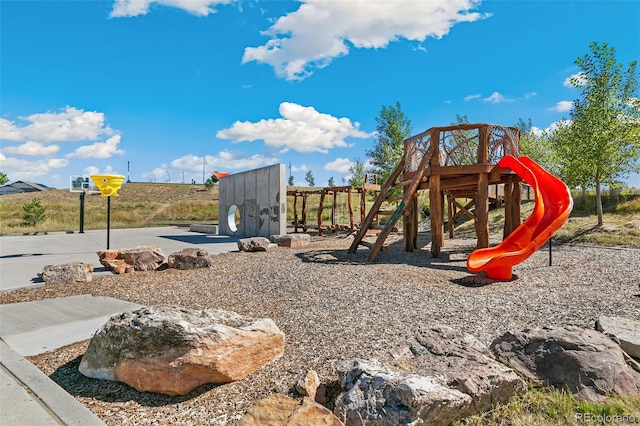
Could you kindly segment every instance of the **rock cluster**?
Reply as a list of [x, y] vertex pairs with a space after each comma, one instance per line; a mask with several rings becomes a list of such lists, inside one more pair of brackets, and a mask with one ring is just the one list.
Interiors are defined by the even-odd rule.
[[232, 312], [215, 309], [193, 311], [167, 306], [151, 306], [112, 317], [93, 337], [79, 367], [80, 372], [88, 377], [123, 382], [138, 390], [174, 395], [183, 395], [205, 383], [226, 383], [238, 380], [252, 373], [268, 362], [282, 355], [285, 337], [272, 320], [266, 318], [258, 319], [242, 317]]
[[140, 246], [140, 247], [128, 249], [111, 250], [97, 251], [100, 262], [104, 267], [113, 272], [119, 274], [135, 271], [151, 271], [159, 269], [166, 264], [166, 257], [159, 246]]
[[457, 332], [445, 326], [423, 331], [405, 345], [392, 350], [389, 357], [380, 362], [376, 360], [370, 361], [354, 360], [341, 364], [338, 369], [342, 390], [336, 401], [334, 413], [347, 425], [386, 424], [420, 424], [447, 425], [458, 419], [487, 410], [494, 404], [507, 401], [511, 396], [526, 390], [526, 383], [513, 370], [495, 360], [487, 347], [472, 336]]

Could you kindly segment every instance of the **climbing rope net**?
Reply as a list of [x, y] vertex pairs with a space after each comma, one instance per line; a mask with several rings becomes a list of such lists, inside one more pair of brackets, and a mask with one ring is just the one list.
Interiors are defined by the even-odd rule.
[[482, 136], [486, 137], [487, 160], [489, 164], [495, 164], [505, 155], [519, 156], [519, 132], [518, 128], [489, 124], [464, 124], [445, 127], [434, 127], [405, 140], [404, 172], [416, 171], [424, 156], [431, 157], [437, 145], [439, 157], [438, 164], [442, 166], [457, 166], [479, 164], [483, 156], [479, 151]]

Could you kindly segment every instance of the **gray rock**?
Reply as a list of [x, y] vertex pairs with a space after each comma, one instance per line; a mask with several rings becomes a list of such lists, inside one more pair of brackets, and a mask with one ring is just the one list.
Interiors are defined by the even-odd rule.
[[238, 240], [237, 244], [240, 251], [251, 252], [265, 251], [269, 250], [270, 246], [270, 240], [264, 237], [252, 237], [250, 238], [245, 238]]
[[490, 346], [499, 359], [532, 380], [564, 389], [568, 389], [579, 397], [592, 401], [603, 401], [607, 395], [637, 395], [640, 387], [640, 375], [626, 364], [623, 352], [618, 345], [605, 335], [597, 331], [570, 326], [560, 326], [509, 332], [495, 339]]
[[168, 267], [181, 270], [188, 270], [208, 267], [212, 265], [212, 260], [207, 251], [197, 248], [186, 248], [182, 250], [171, 254], [168, 259]]
[[60, 265], [46, 265], [43, 269], [43, 271], [37, 274], [40, 279], [49, 284], [59, 284], [79, 282], [91, 282], [92, 280], [93, 265], [89, 263], [77, 262], [73, 262]]
[[493, 404], [506, 401], [514, 395], [526, 391], [526, 383], [514, 371], [494, 359], [489, 349], [471, 335], [460, 333], [446, 326], [423, 331], [404, 345], [393, 349], [388, 355], [383, 356], [380, 363], [369, 361], [352, 361], [341, 365], [338, 372], [343, 390], [336, 401], [334, 413], [348, 425], [427, 424], [446, 425], [458, 419], [490, 409]]
[[374, 426], [407, 424], [416, 425], [447, 425], [463, 416], [471, 404], [471, 397], [459, 391], [447, 387], [442, 379], [395, 371], [374, 361], [355, 361], [340, 364], [337, 368], [343, 390], [336, 400], [334, 414], [348, 426], [357, 426], [370, 425]]
[[205, 383], [226, 383], [239, 380], [254, 372], [266, 363], [282, 355], [284, 348], [284, 335], [270, 318], [257, 319], [242, 317], [232, 312], [216, 309], [193, 311], [167, 306], [151, 306], [112, 317], [93, 337], [80, 363], [79, 371], [87, 377], [123, 382], [138, 390], [174, 395], [183, 395]]
[[598, 318], [595, 329], [617, 340], [624, 351], [629, 355], [637, 359], [640, 359], [640, 321], [617, 317], [603, 317]]

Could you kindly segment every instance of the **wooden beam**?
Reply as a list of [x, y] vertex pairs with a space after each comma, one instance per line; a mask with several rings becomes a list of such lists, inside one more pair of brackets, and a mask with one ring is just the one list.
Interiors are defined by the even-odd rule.
[[513, 184], [509, 183], [504, 185], [504, 197], [505, 219], [503, 231], [503, 240], [515, 229], [513, 226], [513, 216], [512, 211], [513, 193], [512, 195], [513, 188]]
[[354, 211], [352, 203], [352, 191], [347, 192], [348, 207], [349, 211], [350, 229], [352, 232], [355, 228], [354, 217]]
[[294, 232], [297, 233], [298, 231], [298, 222], [297, 203], [297, 199], [298, 195], [296, 191], [293, 196], [294, 198], [293, 208], [294, 218]]
[[440, 188], [440, 176], [436, 175], [431, 177], [429, 190], [431, 222], [431, 234], [432, 238], [431, 251], [431, 256], [435, 258], [440, 257], [441, 245], [441, 236], [443, 233], [443, 211], [441, 203]]
[[489, 247], [489, 236], [488, 213], [489, 209], [488, 190], [488, 174], [483, 173], [478, 175], [478, 187], [476, 198], [476, 215], [477, 219], [476, 223], [477, 245], [478, 248], [485, 248]]
[[323, 190], [320, 195], [320, 199], [319, 204], [317, 218], [318, 216], [318, 236], [322, 236], [323, 235], [322, 224], [322, 216], [325, 193]]

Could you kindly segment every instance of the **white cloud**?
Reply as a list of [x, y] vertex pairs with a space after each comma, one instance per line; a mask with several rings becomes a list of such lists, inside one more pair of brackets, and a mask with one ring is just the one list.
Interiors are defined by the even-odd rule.
[[493, 103], [501, 103], [506, 102], [509, 100], [508, 99], [498, 92], [493, 92], [489, 97], [482, 99], [486, 102]]
[[104, 114], [94, 111], [86, 111], [67, 106], [63, 111], [56, 113], [49, 112], [32, 114], [26, 117], [18, 117], [23, 121], [29, 123], [22, 126], [4, 119], [0, 122], [2, 133], [0, 138], [14, 140], [27, 140], [39, 142], [95, 140], [104, 135], [110, 136], [115, 133], [110, 127], [106, 126]]
[[526, 100], [530, 99], [538, 95], [537, 94], [536, 92], [528, 92], [530, 93], [525, 93], [523, 97]]
[[568, 87], [575, 87], [572, 83], [572, 81], [579, 86], [584, 86], [587, 82], [587, 78], [586, 74], [580, 72], [570, 76], [566, 79], [564, 80], [563, 85], [563, 86]]
[[573, 106], [573, 102], [571, 101], [561, 101], [556, 104], [557, 105], [548, 109], [554, 111], [559, 112], [563, 112], [570, 111]]
[[302, 165], [298, 167], [296, 166], [292, 166], [291, 168], [291, 172], [305, 172], [309, 170], [305, 163]]
[[30, 141], [18, 146], [9, 146], [2, 149], [3, 152], [14, 154], [30, 156], [48, 156], [54, 154], [58, 152], [60, 147], [56, 145], [52, 145], [46, 146], [42, 144], [37, 142]]
[[84, 176], [88, 176], [100, 174], [118, 174], [114, 172], [113, 166], [107, 165], [101, 171], [98, 167], [94, 166], [89, 166], [84, 168], [83, 170], [83, 174]]
[[479, 94], [471, 94], [473, 95], [469, 95], [464, 98], [464, 101], [467, 102], [472, 100], [481, 98], [481, 95]]
[[305, 107], [294, 103], [284, 102], [280, 104], [279, 111], [282, 117], [277, 119], [263, 119], [256, 123], [236, 121], [231, 128], [221, 130], [215, 135], [219, 138], [236, 142], [263, 140], [266, 145], [275, 148], [282, 147], [304, 153], [320, 152], [327, 153], [329, 149], [349, 146], [345, 140], [347, 137], [364, 138], [370, 137], [374, 134], [361, 131], [357, 122], [352, 123], [348, 118], [339, 118], [316, 111], [313, 107]]
[[252, 169], [277, 163], [278, 159], [274, 157], [269, 157], [258, 154], [253, 155], [249, 157], [237, 157], [229, 151], [223, 149], [216, 156], [208, 155], [203, 158], [190, 154], [174, 160], [170, 164], [171, 168], [181, 171], [190, 172], [202, 172], [204, 166], [207, 177], [211, 171], [224, 171], [244, 169]]
[[228, 4], [236, 0], [115, 0], [110, 17], [132, 17], [147, 14], [151, 5], [154, 4], [181, 9], [197, 16], [205, 16], [216, 12], [214, 6]]
[[327, 66], [334, 58], [348, 54], [351, 45], [356, 48], [386, 48], [389, 43], [402, 38], [413, 41], [424, 42], [427, 37], [439, 39], [446, 35], [455, 24], [462, 22], [472, 22], [491, 16], [469, 11], [480, 4], [479, 0], [418, 1], [412, 0], [353, 0], [345, 1], [303, 0], [299, 9], [277, 19], [274, 24], [262, 33], [270, 38], [264, 46], [244, 48], [243, 63], [254, 61], [271, 65], [278, 76], [291, 80], [301, 80], [312, 74], [312, 69]]
[[104, 159], [112, 157], [114, 155], [121, 155], [125, 153], [125, 151], [117, 148], [120, 141], [120, 135], [115, 135], [103, 142], [96, 142], [92, 144], [79, 147], [72, 153], [68, 154], [68, 157], [76, 157], [84, 159]]
[[32, 181], [44, 176], [48, 175], [51, 170], [65, 167], [70, 163], [65, 159], [52, 159], [35, 161], [20, 159], [13, 157], [6, 157], [4, 154], [0, 153], [0, 161], [2, 164], [2, 170], [12, 181], [17, 180], [23, 180]]
[[0, 140], [10, 140], [19, 141], [24, 139], [19, 129], [15, 125], [12, 121], [0, 117]]
[[99, 168], [94, 166], [89, 166], [83, 169], [83, 175], [85, 176], [89, 176], [94, 175], [101, 174]]
[[347, 173], [353, 162], [346, 158], [337, 158], [337, 159], [324, 165], [324, 169], [330, 171], [335, 171], [341, 173]]
[[34, 114], [24, 117], [20, 117], [20, 119], [29, 123], [21, 127], [11, 123], [14, 127], [14, 132], [13, 137], [16, 138], [15, 131], [19, 132], [21, 139], [39, 142], [95, 140], [102, 135], [111, 135], [115, 133], [110, 127], [105, 126], [104, 113], [93, 111], [87, 111], [67, 106], [62, 112], [56, 113], [49, 112]]

